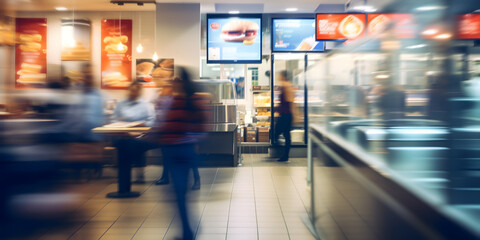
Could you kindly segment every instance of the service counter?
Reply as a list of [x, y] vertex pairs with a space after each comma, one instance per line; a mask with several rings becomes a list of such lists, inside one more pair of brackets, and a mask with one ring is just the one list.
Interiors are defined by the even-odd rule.
[[[465, 205], [454, 205], [446, 202], [444, 196], [448, 194], [447, 182], [437, 182], [433, 184], [425, 183], [429, 178], [408, 179], [405, 173], [399, 173], [398, 169], [392, 169], [384, 162], [367, 152], [360, 146], [352, 143], [330, 129], [319, 125], [311, 125], [309, 131], [309, 173], [311, 177], [311, 221], [318, 236], [322, 239], [472, 239], [480, 239], [480, 231], [477, 226], [480, 213], [477, 207]], [[421, 160], [422, 155], [413, 154], [408, 161]], [[421, 189], [425, 186], [436, 189], [436, 194], [432, 194], [431, 189]], [[433, 181], [441, 179], [437, 177], [429, 179]], [[414, 170], [406, 173], [416, 173]]]
[[[207, 133], [205, 137], [200, 140], [198, 146], [199, 162], [199, 166], [208, 167], [233, 167], [238, 165], [237, 131], [238, 126], [233, 123], [223, 123], [221, 124], [208, 124], [206, 129]], [[152, 161], [156, 161], [161, 158], [161, 150], [152, 150], [147, 155]]]

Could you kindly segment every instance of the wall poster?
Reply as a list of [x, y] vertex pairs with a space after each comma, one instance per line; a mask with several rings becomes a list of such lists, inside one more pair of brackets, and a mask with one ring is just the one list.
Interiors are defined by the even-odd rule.
[[46, 66], [47, 26], [47, 18], [16, 18], [16, 38], [18, 39], [18, 43], [15, 48], [15, 87], [20, 89], [25, 88], [32, 88], [45, 87], [46, 83], [46, 75], [47, 71]]
[[101, 50], [102, 48], [101, 57], [101, 85], [102, 89], [127, 89], [132, 80], [132, 65], [132, 20], [104, 19], [101, 25]]
[[144, 87], [151, 88], [157, 88], [156, 84], [162, 81], [169, 80], [173, 78], [174, 74], [174, 59], [160, 59], [157, 61], [150, 59], [136, 59], [136, 80], [142, 83]]

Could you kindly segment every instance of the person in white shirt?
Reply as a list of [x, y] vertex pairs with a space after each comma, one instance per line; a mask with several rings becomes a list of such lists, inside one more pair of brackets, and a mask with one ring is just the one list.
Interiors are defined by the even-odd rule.
[[143, 87], [140, 82], [135, 81], [129, 86], [128, 91], [128, 98], [119, 102], [116, 107], [114, 111], [114, 121], [132, 122], [137, 121], [144, 121], [146, 126], [152, 126], [155, 119], [155, 110], [153, 104], [147, 101], [140, 98], [142, 94]]
[[[153, 105], [151, 102], [141, 99], [143, 87], [141, 83], [137, 81], [131, 83], [128, 89], [128, 94], [127, 99], [120, 101], [115, 108], [113, 121], [116, 122], [122, 121], [123, 122], [128, 122], [143, 121], [145, 125], [151, 127], [155, 121], [155, 110]], [[145, 183], [144, 170], [146, 164], [146, 160], [144, 156], [134, 162], [135, 178], [136, 178], [134, 182], [139, 183]]]

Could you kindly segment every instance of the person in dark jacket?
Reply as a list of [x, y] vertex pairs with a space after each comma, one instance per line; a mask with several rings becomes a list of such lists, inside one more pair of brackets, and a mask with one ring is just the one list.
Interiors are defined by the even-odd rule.
[[188, 176], [190, 170], [197, 160], [195, 146], [196, 143], [205, 131], [205, 122], [208, 109], [207, 100], [199, 93], [197, 93], [194, 85], [185, 69], [180, 67], [178, 76], [173, 79], [172, 84], [173, 88], [172, 97], [169, 104], [161, 104], [160, 109], [165, 116], [156, 119], [154, 125], [148, 133], [136, 139], [127, 139], [119, 142], [119, 161], [130, 161], [140, 156], [146, 151], [155, 148], [162, 148], [163, 159], [168, 165], [177, 199], [177, 203], [182, 224], [183, 232], [183, 239], [194, 239], [192, 228], [189, 223], [189, 216], [186, 203], [186, 199]]

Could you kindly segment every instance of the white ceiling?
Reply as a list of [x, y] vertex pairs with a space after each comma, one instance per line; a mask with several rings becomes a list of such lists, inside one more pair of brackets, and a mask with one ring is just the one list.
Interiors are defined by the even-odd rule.
[[[155, 8], [154, 4], [146, 4], [143, 6], [138, 6], [135, 4], [125, 4], [124, 6], [120, 6], [110, 3], [110, 0], [0, 0], [0, 5], [3, 1], [7, 8], [16, 11], [55, 11], [55, 7], [61, 6], [66, 7], [70, 10], [73, 9], [76, 11], [153, 11]], [[285, 12], [285, 8], [299, 8], [298, 12], [305, 13], [313, 13], [319, 4], [345, 4], [346, 0], [155, 0], [159, 3], [181, 3], [185, 2], [194, 3], [201, 3], [202, 12], [215, 12], [215, 3], [228, 4], [245, 4], [249, 3], [256, 4], [263, 4], [263, 12], [267, 13], [280, 12]]]

